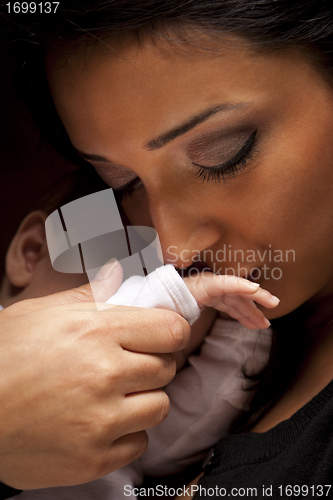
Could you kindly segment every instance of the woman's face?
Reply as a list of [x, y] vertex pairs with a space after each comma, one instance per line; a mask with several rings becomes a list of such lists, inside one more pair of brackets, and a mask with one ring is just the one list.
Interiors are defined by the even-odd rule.
[[282, 300], [274, 311], [264, 310], [269, 319], [284, 315], [311, 298], [318, 298], [333, 292], [333, 91], [304, 55], [296, 51], [263, 55], [230, 43], [214, 52], [188, 46], [184, 49], [158, 47], [148, 42], [140, 46], [134, 43], [110, 50], [104, 46], [79, 50], [70, 56], [55, 54], [49, 57], [47, 70], [52, 94], [58, 111], [74, 146], [94, 167], [104, 180], [122, 196], [122, 204], [132, 224], [153, 226], [158, 232], [166, 262], [185, 268], [200, 257], [215, 272], [250, 276]]

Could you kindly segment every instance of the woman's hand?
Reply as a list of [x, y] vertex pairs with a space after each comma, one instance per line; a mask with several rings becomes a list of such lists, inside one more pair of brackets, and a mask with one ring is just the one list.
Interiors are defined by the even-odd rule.
[[[159, 309], [146, 309], [103, 305], [103, 310], [97, 311], [92, 298], [90, 285], [42, 298], [19, 302], [0, 312], [0, 481], [19, 489], [30, 489], [61, 485], [73, 485], [93, 480], [125, 465], [142, 454], [147, 444], [145, 429], [159, 424], [166, 417], [169, 407], [168, 397], [160, 388], [169, 383], [175, 375], [175, 361], [170, 353], [184, 348], [189, 338], [190, 327], [184, 319], [175, 313]], [[112, 276], [94, 284], [94, 295], [102, 302], [115, 291]]]

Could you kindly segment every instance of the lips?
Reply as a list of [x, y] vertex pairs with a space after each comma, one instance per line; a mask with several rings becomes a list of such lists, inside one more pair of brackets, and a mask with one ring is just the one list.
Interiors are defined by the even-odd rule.
[[204, 271], [211, 272], [213, 272], [210, 266], [206, 263], [200, 261], [192, 263], [189, 267], [183, 268], [176, 268], [176, 270], [180, 275], [183, 278], [195, 273], [200, 273]]
[[[248, 270], [244, 270], [247, 272], [243, 273], [244, 272], [240, 273], [239, 277], [246, 279], [252, 282], [257, 283], [260, 281], [262, 273], [261, 272], [260, 267], [256, 267]], [[235, 275], [237, 275], [236, 272], [235, 270]]]
[[[209, 272], [214, 272], [210, 265], [204, 262], [199, 261], [193, 263], [189, 266], [185, 268], [176, 268], [176, 270], [182, 278], [184, 278], [195, 273], [200, 273], [204, 271]], [[257, 283], [260, 281], [261, 273], [259, 266], [254, 268], [250, 269], [245, 273], [241, 273], [240, 276], [241, 277], [255, 283]], [[236, 276], [236, 269], [234, 274]]]

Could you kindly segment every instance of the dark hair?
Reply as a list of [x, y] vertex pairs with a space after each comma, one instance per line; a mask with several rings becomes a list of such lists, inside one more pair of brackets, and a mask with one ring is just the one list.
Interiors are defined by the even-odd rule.
[[109, 188], [109, 186], [100, 178], [95, 170], [90, 167], [82, 167], [63, 176], [48, 189], [42, 195], [30, 208], [29, 212], [35, 210], [42, 210], [48, 215], [62, 206], [71, 202], [77, 199]]
[[[134, 38], [139, 42], [147, 36], [156, 40], [161, 35], [169, 44], [179, 40], [191, 43], [202, 43], [200, 34], [210, 37], [227, 34], [237, 35], [257, 50], [270, 51], [295, 47], [309, 55], [318, 69], [330, 80], [333, 74], [333, 17], [332, 0], [133, 0], [112, 0], [99, 2], [84, 0], [66, 0], [66, 8], [62, 2], [56, 15], [30, 18], [22, 17], [18, 24], [17, 39], [26, 38], [24, 46], [20, 45], [21, 63], [20, 80], [26, 99], [42, 130], [52, 137], [59, 150], [73, 160], [75, 156], [68, 138], [56, 113], [48, 91], [43, 65], [43, 61], [49, 50], [58, 46], [66, 47], [83, 40], [93, 42], [107, 37], [121, 39]], [[247, 377], [252, 381], [253, 395], [249, 411], [243, 414], [233, 426], [234, 432], [249, 430], [272, 406], [283, 393], [295, 374], [302, 360], [305, 334], [300, 325], [304, 305], [300, 309], [283, 318], [273, 321], [274, 333], [269, 365], [259, 374]]]

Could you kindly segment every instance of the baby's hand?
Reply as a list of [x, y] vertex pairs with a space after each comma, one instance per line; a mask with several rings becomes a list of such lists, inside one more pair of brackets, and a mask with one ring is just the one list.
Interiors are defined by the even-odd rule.
[[270, 327], [270, 322], [257, 307], [254, 302], [255, 301], [267, 308], [275, 308], [279, 303], [279, 299], [266, 290], [260, 288], [259, 284], [253, 283], [243, 278], [229, 275], [216, 275], [210, 272], [206, 272], [195, 276], [188, 277], [184, 279], [186, 285], [195, 299], [200, 308], [207, 306], [212, 307], [227, 314], [249, 329], [266, 328]]

